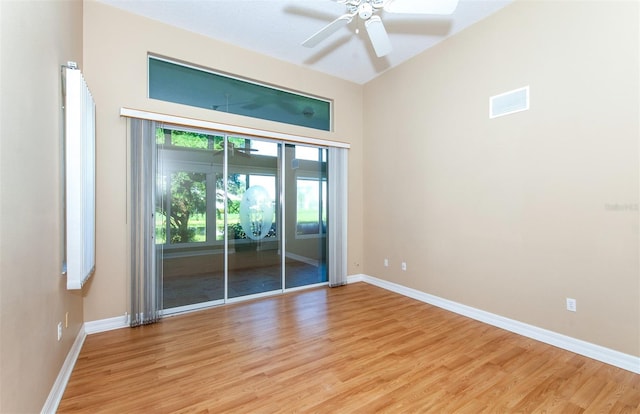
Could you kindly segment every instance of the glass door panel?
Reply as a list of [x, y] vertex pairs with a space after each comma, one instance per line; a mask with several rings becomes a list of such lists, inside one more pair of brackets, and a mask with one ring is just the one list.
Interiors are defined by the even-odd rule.
[[223, 222], [224, 206], [218, 204], [217, 190], [223, 177], [223, 137], [168, 129], [158, 129], [156, 136], [158, 147], [159, 170], [156, 191], [156, 244], [162, 246], [163, 309], [189, 307], [196, 304], [207, 303], [224, 299], [224, 244], [217, 236], [217, 230]]
[[284, 166], [290, 166], [284, 168], [285, 186], [285, 195], [284, 199], [286, 216], [285, 253], [285, 288], [291, 288], [327, 282], [326, 258], [327, 252], [326, 224], [327, 210], [327, 149], [287, 144], [284, 151], [285, 157]]
[[279, 209], [279, 185], [278, 162], [279, 144], [247, 138], [229, 137], [227, 145], [227, 193], [228, 213], [227, 217], [228, 239], [227, 285], [229, 298], [259, 294], [282, 289], [282, 271], [278, 225]]

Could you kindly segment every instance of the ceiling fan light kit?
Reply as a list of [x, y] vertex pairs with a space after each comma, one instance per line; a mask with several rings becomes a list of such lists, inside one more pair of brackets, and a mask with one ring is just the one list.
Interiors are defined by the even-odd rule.
[[378, 57], [384, 57], [392, 51], [391, 43], [381, 17], [376, 14], [381, 11], [389, 13], [410, 14], [445, 15], [454, 13], [459, 0], [333, 0], [346, 6], [347, 13], [339, 17], [321, 29], [303, 42], [302, 45], [310, 48], [314, 47], [348, 24], [357, 16], [363, 21], [373, 48]]

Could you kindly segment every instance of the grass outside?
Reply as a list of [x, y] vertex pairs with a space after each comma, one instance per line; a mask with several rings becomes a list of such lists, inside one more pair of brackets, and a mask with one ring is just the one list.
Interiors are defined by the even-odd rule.
[[[195, 229], [195, 235], [192, 242], [206, 242], [206, 214], [201, 213], [192, 215], [189, 220], [189, 227]], [[165, 225], [165, 216], [161, 214], [156, 214], [156, 244], [162, 244], [166, 243], [166, 238], [162, 230]], [[317, 222], [317, 211], [311, 210], [306, 211], [302, 211], [298, 213], [298, 223], [308, 223]], [[223, 240], [223, 220], [217, 220], [217, 240]], [[239, 214], [228, 214], [228, 224], [232, 225], [240, 223], [240, 219]]]

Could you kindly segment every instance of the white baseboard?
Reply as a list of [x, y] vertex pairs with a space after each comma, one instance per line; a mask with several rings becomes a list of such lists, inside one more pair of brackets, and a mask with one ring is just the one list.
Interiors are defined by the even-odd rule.
[[367, 276], [363, 274], [358, 274], [354, 275], [351, 275], [347, 277], [347, 281], [348, 285], [350, 283], [362, 282], [366, 280]]
[[45, 403], [41, 411], [42, 414], [51, 414], [55, 413], [62, 398], [68, 382], [86, 337], [86, 333], [83, 324], [80, 329], [72, 346], [68, 353]]
[[100, 320], [85, 322], [84, 327], [87, 335], [92, 334], [113, 330], [122, 328], [129, 327], [129, 315], [125, 314], [124, 316], [114, 317]]
[[[356, 274], [347, 277], [348, 283], [365, 282], [385, 289], [441, 308], [548, 344], [636, 373], [640, 375], [640, 358], [541, 328], [497, 315], [394, 283], [363, 274]], [[68, 354], [41, 412], [43, 414], [55, 413], [60, 402], [80, 351], [87, 335], [117, 329], [129, 327], [129, 315], [87, 322], [82, 326]]]
[[51, 414], [55, 413], [62, 398], [68, 382], [87, 335], [127, 327], [129, 326], [129, 315], [105, 319], [101, 320], [86, 322], [82, 325], [74, 342], [67, 356], [45, 403], [40, 414]]
[[494, 314], [429, 294], [391, 282], [361, 274], [348, 277], [348, 282], [352, 283], [362, 281], [444, 309], [539, 341], [594, 359], [635, 373], [640, 374], [640, 358], [601, 346], [521, 322]]

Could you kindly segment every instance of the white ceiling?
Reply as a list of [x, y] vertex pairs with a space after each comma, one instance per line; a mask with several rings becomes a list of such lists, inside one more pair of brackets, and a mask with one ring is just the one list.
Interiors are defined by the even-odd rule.
[[382, 13], [382, 18], [394, 50], [384, 58], [377, 58], [371, 46], [361, 21], [356, 19], [313, 49], [300, 46], [303, 41], [346, 11], [345, 6], [330, 0], [98, 0], [115, 7], [235, 45], [360, 84], [365, 83], [392, 67], [396, 66], [509, 4], [514, 0], [461, 0], [454, 14], [450, 16], [403, 15]]

